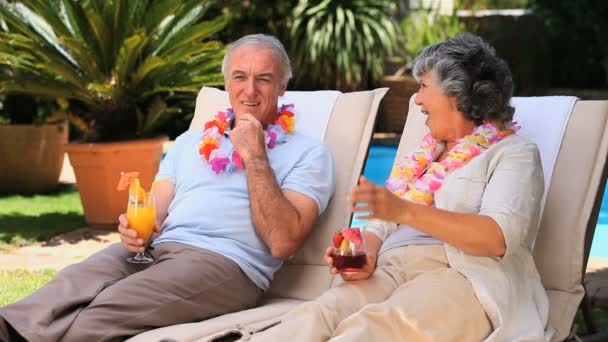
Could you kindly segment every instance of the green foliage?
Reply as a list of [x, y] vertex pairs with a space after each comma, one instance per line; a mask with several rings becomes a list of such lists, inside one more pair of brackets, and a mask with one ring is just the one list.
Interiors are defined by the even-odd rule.
[[551, 84], [555, 87], [565, 87], [600, 88], [608, 85], [608, 1], [586, 0], [530, 0], [532, 10], [543, 22], [551, 50], [552, 59], [547, 62], [551, 64]]
[[26, 245], [46, 240], [56, 235], [70, 231], [85, 225], [79, 194], [73, 185], [61, 187], [52, 193], [30, 196], [15, 195], [0, 197], [0, 249], [7, 249], [9, 245], [15, 247]]
[[450, 16], [440, 15], [435, 11], [428, 9], [410, 13], [407, 17], [402, 20], [401, 27], [404, 33], [400, 38], [404, 47], [401, 51], [401, 62], [405, 65], [396, 73], [400, 74], [407, 69], [411, 69], [413, 60], [417, 53], [424, 47], [444, 41], [454, 36], [460, 32], [465, 31], [465, 27], [463, 23], [459, 22], [458, 17], [454, 15]]
[[70, 99], [70, 109], [80, 115], [92, 129], [86, 140], [99, 141], [130, 139], [155, 135], [157, 130], [170, 116], [180, 112], [175, 94], [189, 94], [192, 101], [202, 85], [223, 85], [220, 67], [224, 51], [222, 42], [208, 39], [226, 26], [227, 17], [221, 14], [211, 19], [204, 19], [212, 1], [190, 0], [22, 0], [17, 2], [0, 0], [0, 25], [5, 29], [0, 34], [0, 68], [7, 71], [0, 74], [0, 93], [11, 94], [15, 93], [50, 98]]
[[459, 9], [471, 10], [494, 9], [512, 9], [527, 8], [530, 0], [456, 0], [455, 7]]
[[24, 95], [5, 95], [0, 98], [2, 105], [0, 108], [0, 116], [4, 118], [7, 124], [31, 124], [36, 121], [38, 110], [36, 100], [30, 96]]
[[44, 285], [53, 278], [56, 273], [56, 270], [46, 269], [33, 271], [29, 271], [21, 269], [15, 270], [0, 270], [0, 306], [4, 306], [17, 301], [25, 297]]
[[396, 26], [391, 15], [395, 9], [394, 1], [388, 0], [301, 0], [293, 13], [294, 21], [290, 31], [291, 55], [295, 68], [295, 86], [349, 90], [365, 88], [382, 78], [385, 57], [393, 51], [395, 46]]
[[271, 2], [267, 0], [224, 0], [221, 5], [223, 10], [229, 15], [230, 19], [225, 29], [220, 32], [218, 36], [224, 41], [233, 41], [247, 34], [264, 33], [272, 35], [278, 38], [286, 47], [289, 43], [289, 29], [292, 22], [292, 13], [294, 9], [298, 4], [298, 0], [286, 0]]
[[[592, 298], [590, 307], [592, 318], [595, 325], [598, 330], [598, 334], [602, 336], [608, 336], [608, 306], [606, 306], [606, 303], [602, 303], [602, 298], [595, 302]], [[575, 318], [574, 326], [578, 335], [584, 338], [589, 336], [589, 342], [594, 340], [590, 337], [594, 337], [597, 335], [589, 335], [589, 328], [586, 323], [580, 307], [577, 311]], [[599, 341], [599, 339], [595, 339], [595, 341]], [[603, 270], [598, 272], [604, 272]]]
[[450, 16], [442, 15], [435, 9], [431, 8], [427, 8], [409, 12], [401, 21], [400, 33], [398, 37], [399, 47], [396, 51], [395, 55], [391, 56], [390, 62], [401, 65], [394, 74], [398, 76], [403, 74], [407, 71], [411, 71], [413, 61], [415, 57], [424, 47], [444, 41], [466, 30], [465, 24], [459, 21], [458, 17], [454, 14]]

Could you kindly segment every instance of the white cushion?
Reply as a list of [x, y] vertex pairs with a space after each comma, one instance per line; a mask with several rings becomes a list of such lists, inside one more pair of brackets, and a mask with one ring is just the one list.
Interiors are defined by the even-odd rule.
[[521, 127], [517, 134], [527, 138], [536, 144], [539, 149], [540, 153], [545, 185], [545, 191], [541, 203], [541, 215], [544, 210], [544, 205], [551, 180], [557, 156], [561, 146], [563, 137], [574, 105], [579, 98], [568, 96], [549, 96], [545, 97], [513, 97], [512, 104], [515, 108], [515, 112], [514, 119]]
[[[287, 91], [278, 101], [278, 105], [289, 104], [295, 104], [295, 127], [296, 131], [304, 135], [322, 140], [324, 139], [330, 116], [334, 108], [336, 100], [342, 92], [326, 90], [324, 91], [305, 92], [303, 91]], [[218, 111], [222, 111], [231, 106], [230, 105], [227, 92], [214, 88], [204, 87], [199, 93], [195, 110], [195, 115], [191, 123], [190, 130], [203, 128], [205, 122], [210, 120]]]
[[592, 215], [594, 204], [599, 207], [600, 201], [595, 202], [605, 167], [608, 153], [608, 101], [576, 101], [571, 114], [553, 172], [539, 231], [534, 248], [534, 257], [550, 302], [550, 321], [556, 332], [552, 340], [557, 341], [565, 339], [568, 335], [584, 291], [582, 284], [585, 270], [585, 257], [589, 252], [589, 246], [585, 247], [585, 238], [589, 223], [595, 225]]

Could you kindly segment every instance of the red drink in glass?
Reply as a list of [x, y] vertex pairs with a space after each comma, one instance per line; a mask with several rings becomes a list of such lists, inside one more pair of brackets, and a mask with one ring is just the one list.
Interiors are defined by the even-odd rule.
[[340, 273], [349, 274], [354, 274], [360, 272], [366, 262], [366, 254], [365, 241], [363, 240], [360, 228], [347, 228], [335, 233], [332, 238], [333, 245], [332, 258], [332, 266], [336, 268]]
[[335, 250], [333, 256], [332, 255], [333, 261], [332, 266], [342, 273], [348, 274], [352, 274], [360, 272], [362, 268], [365, 263], [366, 258], [366, 254], [363, 252], [358, 252], [354, 254], [340, 254], [340, 250]]

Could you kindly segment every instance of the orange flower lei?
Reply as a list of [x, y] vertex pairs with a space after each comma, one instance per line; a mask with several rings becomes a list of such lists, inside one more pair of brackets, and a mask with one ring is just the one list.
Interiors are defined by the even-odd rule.
[[[231, 172], [234, 168], [243, 169], [244, 165], [242, 160], [235, 150], [225, 151], [220, 148], [224, 138], [227, 136], [234, 118], [234, 111], [229, 107], [225, 112], [218, 112], [214, 119], [205, 123], [203, 131], [203, 137], [199, 147], [199, 153], [208, 161], [214, 172], [218, 174], [224, 171]], [[264, 131], [265, 139], [268, 149], [272, 149], [277, 144], [286, 142], [286, 134], [295, 132], [295, 115], [293, 111], [294, 105], [292, 104], [281, 105], [278, 111], [278, 116], [274, 124], [269, 124]]]

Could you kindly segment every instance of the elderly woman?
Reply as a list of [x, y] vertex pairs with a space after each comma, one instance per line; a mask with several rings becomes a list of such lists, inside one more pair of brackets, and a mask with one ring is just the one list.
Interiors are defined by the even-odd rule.
[[[426, 123], [430, 131], [415, 150], [396, 162], [386, 187], [374, 185], [362, 177], [350, 198], [354, 211], [367, 211], [368, 229], [364, 234], [369, 256], [362, 272], [352, 275], [341, 274], [345, 282], [325, 293], [315, 301], [302, 304], [285, 315], [277, 326], [252, 336], [256, 340], [318, 341], [327, 339], [345, 341], [528, 341], [550, 339], [552, 329], [548, 325], [548, 300], [531, 254], [532, 245], [538, 230], [543, 179], [538, 149], [533, 143], [516, 134], [517, 127], [512, 121], [514, 110], [509, 104], [512, 93], [512, 77], [506, 63], [495, 55], [494, 49], [478, 37], [470, 34], [461, 34], [447, 41], [427, 47], [418, 54], [414, 66], [414, 74], [421, 86], [415, 100], [427, 117]], [[326, 255], [327, 263], [332, 263], [330, 247]]]

